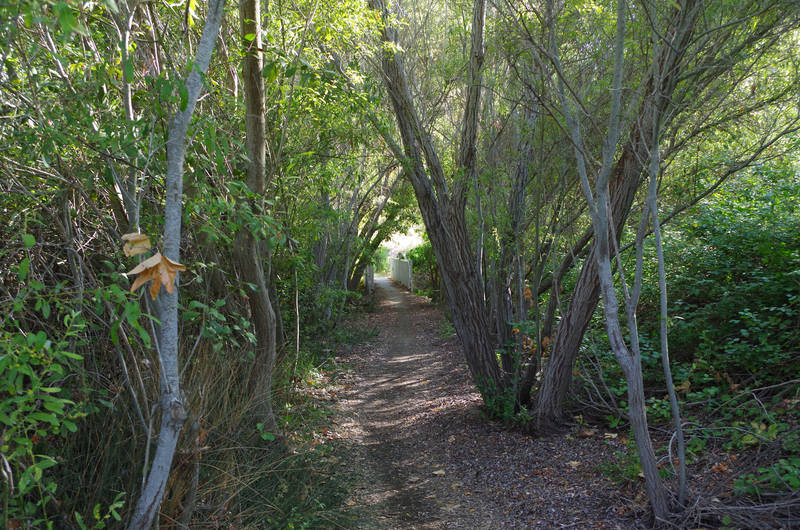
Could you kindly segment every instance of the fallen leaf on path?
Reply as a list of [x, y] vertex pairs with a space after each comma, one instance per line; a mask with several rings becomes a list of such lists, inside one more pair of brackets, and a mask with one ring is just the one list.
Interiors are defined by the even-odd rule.
[[574, 469], [575, 469], [581, 465], [581, 462], [577, 461], [568, 461], [567, 464], [570, 467]]
[[445, 471], [440, 469], [432, 472], [433, 475], [441, 476], [445, 475]]
[[727, 462], [720, 462], [711, 467], [712, 471], [719, 473], [724, 472], [728, 472], [729, 468], [729, 466]]

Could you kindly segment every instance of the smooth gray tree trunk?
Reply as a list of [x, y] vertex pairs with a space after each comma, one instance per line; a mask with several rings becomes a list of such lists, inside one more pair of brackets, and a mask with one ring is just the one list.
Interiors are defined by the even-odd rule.
[[[161, 323], [157, 328], [156, 342], [161, 366], [161, 425], [155, 454], [143, 489], [136, 505], [128, 529], [133, 530], [145, 530], [150, 528], [162, 501], [176, 446], [186, 415], [181, 393], [179, 368], [178, 298], [179, 289], [175, 288], [172, 293], [161, 290], [155, 304], [158, 319]], [[175, 262], [180, 262], [180, 250], [184, 164], [187, 132], [203, 83], [202, 78], [207, 70], [213, 51], [223, 16], [224, 0], [210, 0], [204, 28], [193, 64], [185, 83], [188, 94], [186, 107], [172, 118], [168, 129], [166, 185], [165, 220], [163, 237], [164, 245], [163, 255]]]
[[[620, 115], [626, 27], [626, 8], [624, 0], [618, 0], [617, 7], [611, 106], [600, 168], [594, 177], [595, 183], [593, 192], [589, 179], [585, 145], [582, 135], [579, 114], [567, 98], [567, 93], [561, 76], [558, 83], [558, 93], [573, 145], [577, 169], [583, 191], [590, 210], [595, 237], [594, 255], [597, 266], [607, 333], [611, 348], [625, 375], [630, 419], [641, 464], [649, 500], [657, 519], [665, 520], [669, 514], [667, 491], [660, 477], [648, 429], [640, 357], [635, 319], [635, 300], [631, 300], [626, 296], [629, 326], [631, 333], [631, 350], [627, 345], [623, 336], [611, 264], [612, 254], [612, 241], [616, 241], [615, 233], [610, 235], [611, 217], [609, 182], [613, 167], [613, 160], [620, 133]], [[551, 49], [553, 64], [559, 74], [561, 69], [558, 47], [554, 29], [554, 14], [550, 3], [548, 8], [551, 25]]]

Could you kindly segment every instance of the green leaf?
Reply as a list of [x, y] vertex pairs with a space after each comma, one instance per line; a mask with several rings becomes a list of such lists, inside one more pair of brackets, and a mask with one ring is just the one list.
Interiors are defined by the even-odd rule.
[[104, 0], [104, 2], [106, 6], [111, 12], [115, 14], [119, 13], [119, 8], [116, 2], [116, 0]]
[[279, 71], [277, 63], [273, 61], [266, 65], [262, 70], [262, 74], [265, 79], [265, 83], [269, 84], [273, 83], [276, 79], [278, 75]]
[[19, 279], [24, 282], [27, 278], [29, 272], [30, 266], [30, 261], [26, 256], [20, 263], [18, 267], [17, 272]]
[[34, 246], [36, 243], [35, 237], [32, 235], [27, 233], [22, 235], [22, 241], [26, 248], [30, 248]]
[[195, 24], [194, 19], [197, 8], [197, 0], [189, 0], [188, 5], [187, 15], [188, 15], [187, 19], [187, 23], [190, 28], [194, 27]]
[[130, 301], [126, 303], [125, 310], [125, 317], [129, 324], [134, 325], [137, 323], [139, 318], [141, 314], [141, 310], [139, 305], [138, 301]]
[[119, 344], [118, 329], [122, 321], [121, 319], [116, 319], [112, 324], [110, 331], [110, 337], [112, 342], [115, 346]]
[[58, 400], [48, 400], [43, 403], [44, 408], [52, 412], [59, 413], [63, 414], [64, 410], [64, 405], [65, 405], [62, 401]]
[[39, 461], [35, 465], [42, 470], [47, 469], [56, 465], [57, 465], [57, 461], [51, 457], [44, 455], [36, 455], [43, 459]]
[[252, 42], [255, 38], [255, 34], [253, 33], [249, 33], [245, 35], [244, 34], [244, 39], [249, 42]]
[[47, 334], [41, 330], [37, 332], [27, 335], [27, 344], [37, 349], [44, 348], [47, 342]]
[[30, 419], [50, 423], [51, 425], [56, 426], [58, 425], [58, 419], [54, 414], [41, 412], [34, 412], [27, 417]]
[[137, 325], [133, 327], [135, 328], [140, 337], [145, 344], [145, 345], [149, 347], [151, 339], [149, 334], [145, 328], [140, 325], [137, 324]]
[[41, 472], [42, 471], [32, 466], [26, 469], [23, 473], [17, 485], [19, 492], [23, 494], [27, 493], [37, 481], [34, 475], [38, 472], [40, 476]]
[[55, 10], [57, 14], [59, 23], [63, 32], [68, 36], [75, 31], [78, 25], [77, 21], [69, 6], [65, 1], [55, 5]]
[[162, 78], [157, 80], [156, 85], [159, 90], [160, 98], [165, 101], [168, 101], [172, 92], [173, 86], [172, 81]]

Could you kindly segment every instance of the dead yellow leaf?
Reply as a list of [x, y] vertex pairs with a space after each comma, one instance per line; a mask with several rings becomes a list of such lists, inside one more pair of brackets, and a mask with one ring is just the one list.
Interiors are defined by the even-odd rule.
[[578, 437], [581, 438], [590, 438], [594, 437], [598, 433], [597, 429], [589, 428], [583, 428], [578, 431]]
[[440, 469], [432, 472], [433, 475], [441, 476], [445, 475], [445, 471]]
[[575, 469], [581, 465], [581, 462], [577, 461], [569, 461], [568, 460], [567, 465], [573, 469]]
[[130, 275], [138, 275], [131, 288], [131, 293], [148, 281], [153, 280], [149, 290], [152, 298], [155, 301], [162, 284], [168, 293], [173, 293], [175, 280], [178, 271], [186, 271], [186, 266], [172, 261], [159, 253], [155, 255], [142, 262], [133, 269], [127, 273]]
[[688, 392], [691, 387], [691, 383], [688, 379], [681, 384], [679, 385], [675, 385], [674, 388], [677, 392]]
[[130, 257], [147, 252], [152, 247], [148, 236], [140, 233], [129, 233], [123, 235], [122, 240], [126, 242], [123, 246], [123, 251], [126, 256]]

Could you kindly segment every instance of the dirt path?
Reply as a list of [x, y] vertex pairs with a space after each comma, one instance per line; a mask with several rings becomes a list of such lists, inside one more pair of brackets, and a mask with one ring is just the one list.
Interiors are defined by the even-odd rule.
[[337, 436], [347, 443], [354, 460], [348, 463], [363, 474], [365, 480], [350, 502], [365, 508], [377, 526], [388, 528], [630, 528], [636, 522], [623, 516], [631, 509], [615, 498], [619, 492], [595, 467], [608, 459], [621, 441], [601, 432], [583, 439], [574, 434], [534, 439], [486, 421], [480, 411], [481, 399], [474, 389], [455, 337], [443, 329], [441, 313], [424, 299], [401, 290], [384, 277], [377, 280], [379, 308], [360, 325], [378, 328], [379, 335], [367, 344], [360, 345], [343, 357], [355, 368], [338, 396], [341, 413]]

